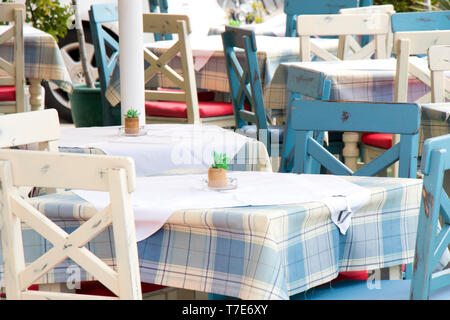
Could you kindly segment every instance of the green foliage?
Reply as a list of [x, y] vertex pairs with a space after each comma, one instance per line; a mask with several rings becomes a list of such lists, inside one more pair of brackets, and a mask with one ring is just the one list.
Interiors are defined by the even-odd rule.
[[73, 19], [73, 9], [71, 5], [62, 6], [59, 0], [26, 0], [26, 22], [31, 22], [34, 27], [52, 35], [57, 40], [65, 37]]
[[[417, 11], [419, 10], [418, 5], [417, 7], [418, 2], [424, 3], [424, 1], [420, 0], [374, 0], [373, 3], [375, 5], [389, 4], [393, 4], [396, 12], [404, 12]], [[436, 5], [438, 1], [439, 0], [432, 0], [431, 3], [432, 5]]]
[[450, 10], [450, 0], [438, 0], [438, 4], [441, 9], [444, 10]]
[[125, 115], [124, 116], [124, 117], [129, 118], [135, 118], [139, 117], [140, 113], [138, 110], [134, 109], [129, 109]]
[[231, 159], [226, 156], [226, 153], [218, 153], [214, 151], [214, 163], [212, 166], [212, 168], [217, 168], [215, 169], [221, 168], [227, 170], [228, 170], [228, 165]]

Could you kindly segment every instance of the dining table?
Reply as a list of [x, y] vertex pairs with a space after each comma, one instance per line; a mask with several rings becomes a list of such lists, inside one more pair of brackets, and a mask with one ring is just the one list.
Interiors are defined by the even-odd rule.
[[[341, 61], [321, 61], [286, 63], [281, 63], [277, 68], [270, 84], [264, 93], [267, 108], [273, 108], [273, 112], [282, 122], [285, 120], [286, 110], [290, 96], [301, 91], [302, 86], [320, 83], [319, 78], [330, 82], [331, 86], [329, 99], [335, 101], [360, 101], [383, 102], [394, 102], [394, 92], [396, 68], [396, 58], [386, 59], [349, 60]], [[422, 104], [421, 127], [419, 134], [419, 155], [424, 140], [439, 135], [448, 133], [448, 116], [449, 104], [443, 104], [433, 107], [433, 104]], [[410, 74], [408, 81], [408, 102], [415, 102], [430, 92], [430, 87]], [[343, 138], [346, 149], [353, 150], [359, 150], [357, 145], [359, 138], [352, 133], [344, 133]], [[352, 156], [347, 156], [344, 161], [348, 167], [354, 171], [357, 167], [358, 152], [351, 152]], [[426, 58], [410, 57], [410, 61], [425, 72], [429, 72]], [[450, 77], [450, 72], [446, 75]]]
[[[25, 76], [29, 83], [29, 92], [30, 96], [29, 100], [31, 111], [44, 109], [44, 101], [43, 88], [41, 85], [42, 80], [46, 80], [65, 91], [70, 93], [72, 90], [72, 82], [56, 40], [51, 35], [33, 27], [28, 25], [24, 25], [23, 30], [24, 42]], [[9, 62], [14, 62], [14, 44], [11, 40], [0, 44], [0, 57]], [[8, 26], [0, 26], [0, 33], [2, 33], [2, 29], [6, 29]]]
[[[372, 270], [411, 263], [414, 257], [416, 233], [422, 186], [422, 179], [412, 179], [372, 177], [340, 177], [329, 175], [300, 175], [265, 172], [230, 171], [229, 176], [238, 179], [237, 189], [225, 191], [209, 190], [200, 184], [206, 176], [206, 170], [180, 170], [175, 174], [160, 174], [138, 178], [137, 191], [141, 181], [153, 184], [153, 193], [142, 194], [144, 202], [159, 203], [158, 197], [178, 199], [169, 203], [187, 203], [185, 208], [176, 205], [161, 227], [146, 238], [136, 231], [141, 281], [170, 287], [181, 288], [245, 299], [288, 299], [292, 296], [335, 279], [340, 271]], [[59, 193], [30, 198], [28, 202], [69, 233], [100, 209], [90, 198], [75, 190], [66, 190]], [[111, 267], [116, 266], [113, 247], [112, 231], [107, 229], [85, 245]], [[51, 248], [52, 244], [24, 225], [23, 230], [26, 263], [30, 263]], [[72, 283], [76, 264], [69, 259], [59, 264], [52, 272], [39, 279], [37, 283]], [[333, 220], [333, 213], [349, 212], [349, 206], [353, 209], [350, 221], [345, 231]], [[314, 189], [329, 193], [328, 200], [310, 194]], [[93, 280], [89, 274], [79, 270], [77, 281]], [[283, 187], [283, 179], [299, 181], [295, 188]], [[343, 200], [342, 195], [353, 201], [364, 199], [356, 205]], [[190, 196], [180, 197], [179, 193], [184, 190]], [[150, 204], [151, 213], [160, 208]], [[133, 206], [137, 225], [137, 209]]]
[[[193, 55], [195, 74], [197, 89], [208, 90], [226, 94], [230, 94], [230, 90], [222, 41], [220, 34], [205, 37], [193, 36], [190, 40]], [[258, 63], [260, 70], [263, 92], [270, 84], [277, 68], [281, 63], [294, 62], [299, 61], [299, 42], [298, 38], [285, 37], [277, 37], [258, 35], [256, 38]], [[121, 101], [120, 94], [120, 63], [118, 62], [113, 71], [105, 96], [112, 106], [116, 106]], [[175, 42], [171, 41], [159, 41], [157, 42], [145, 44], [144, 46], [158, 56], [164, 53]], [[325, 49], [333, 52], [337, 50], [338, 39], [322, 39], [316, 38], [311, 40], [317, 45]], [[160, 87], [170, 87], [174, 85], [166, 78], [158, 74], [151, 79], [146, 85], [151, 88]], [[172, 68], [178, 72], [181, 70], [181, 61], [179, 57], [175, 57], [169, 64]], [[238, 59], [245, 59], [245, 54], [243, 49], [237, 49], [236, 54]], [[149, 64], [145, 63], [145, 68], [149, 68]]]

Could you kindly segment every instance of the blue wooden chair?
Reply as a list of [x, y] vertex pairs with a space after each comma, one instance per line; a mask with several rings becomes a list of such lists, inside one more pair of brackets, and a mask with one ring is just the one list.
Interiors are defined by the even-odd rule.
[[102, 23], [118, 21], [117, 4], [112, 3], [108, 4], [98, 4], [92, 5], [89, 11], [89, 21], [95, 53], [95, 57], [98, 70], [101, 93], [102, 109], [102, 117], [104, 126], [121, 124], [121, 108], [117, 107], [113, 108], [105, 97], [105, 93], [108, 86], [111, 75], [117, 62], [119, 50], [119, 42], [114, 38], [102, 27]]
[[[415, 178], [417, 171], [417, 160], [420, 119], [420, 108], [417, 104], [397, 103], [339, 102], [300, 100], [296, 99], [292, 102], [291, 118], [288, 125], [295, 133], [295, 146], [293, 171], [297, 173], [312, 173], [311, 166], [313, 158], [333, 174], [342, 175], [373, 176], [399, 160], [399, 177], [408, 178]], [[313, 130], [324, 131], [379, 132], [400, 134], [401, 141], [389, 149], [380, 156], [354, 172], [347, 167], [313, 139]], [[386, 114], [390, 115], [386, 119]]]
[[[424, 143], [422, 156], [421, 171], [424, 176], [422, 194], [417, 233], [413, 275], [412, 280], [382, 280], [375, 286], [370, 286], [364, 281], [350, 281], [335, 283], [332, 288], [327, 286], [314, 288], [303, 293], [297, 294], [291, 298], [295, 299], [336, 300], [367, 300], [408, 299], [423, 300], [427, 299], [450, 300], [450, 274], [449, 269], [440, 270], [436, 267], [441, 256], [450, 244], [449, 230], [450, 226], [450, 204], [449, 199], [442, 186], [443, 182], [444, 172], [450, 168], [450, 134], [429, 139]], [[444, 227], [439, 227], [439, 215], [442, 219]]]
[[305, 0], [284, 0], [284, 12], [286, 15], [286, 31], [285, 36], [290, 37], [296, 37], [296, 17], [301, 14], [337, 14], [341, 9], [345, 8], [349, 8], [361, 6], [367, 6], [372, 5], [372, 0], [317, 0], [313, 1]]
[[[166, 0], [149, 0], [149, 8], [151, 13], [168, 13], [168, 1]], [[168, 40], [172, 40], [173, 39], [172, 34], [155, 34], [154, 36], [156, 41]]]
[[[253, 31], [235, 27], [226, 26], [225, 31], [222, 35], [226, 64], [236, 123], [236, 129], [245, 135], [256, 138], [264, 143], [270, 155], [276, 149], [279, 155], [283, 147], [283, 141], [287, 141], [289, 146], [286, 150], [287, 155], [293, 143], [290, 140], [290, 136], [285, 140], [287, 135], [284, 131], [284, 126], [271, 126], [268, 122], [263, 99], [263, 94], [260, 73], [258, 64], [256, 40], [255, 35]], [[311, 85], [310, 90], [304, 91], [313, 98], [318, 99], [329, 96], [329, 86], [325, 88], [319, 86], [318, 91], [316, 86]], [[244, 49], [245, 57], [236, 52], [236, 48]], [[296, 97], [301, 98], [298, 94]], [[312, 88], [316, 88], [315, 92]]]

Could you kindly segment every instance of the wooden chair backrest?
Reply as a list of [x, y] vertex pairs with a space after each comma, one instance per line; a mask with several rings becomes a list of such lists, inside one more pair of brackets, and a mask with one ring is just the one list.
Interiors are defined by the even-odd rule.
[[[190, 44], [190, 36], [191, 30], [188, 16], [184, 15], [163, 14], [151, 13], [143, 13], [143, 26], [144, 32], [158, 33], [163, 34], [177, 34], [178, 38], [170, 48], [163, 54], [159, 57], [144, 47], [144, 59], [151, 65], [145, 71], [145, 81], [147, 82], [154, 77], [157, 73], [161, 73], [171, 81], [176, 88], [180, 88], [183, 92], [177, 91], [168, 91], [146, 90], [145, 95], [146, 100], [179, 101], [187, 102], [187, 123], [200, 123], [199, 110], [193, 58], [192, 51]], [[172, 58], [179, 54], [181, 58], [182, 74], [178, 73], [168, 65]]]
[[444, 102], [448, 99], [450, 99], [450, 80], [445, 74], [445, 72], [450, 72], [450, 46], [433, 46], [429, 48], [428, 53], [428, 65], [431, 72], [431, 103], [439, 103]]
[[[149, 0], [149, 8], [151, 13], [168, 13], [168, 1], [166, 0]], [[172, 34], [154, 34], [155, 41], [169, 40], [173, 40]]]
[[[294, 100], [292, 104], [292, 116], [289, 124], [295, 132], [294, 172], [301, 173], [312, 173], [311, 168], [312, 160], [316, 160], [333, 174], [342, 175], [373, 176], [382, 170], [399, 161], [399, 177], [416, 177], [419, 129], [420, 125], [420, 106], [416, 104], [353, 102], [342, 102], [307, 100]], [[337, 159], [313, 138], [313, 131], [369, 132], [390, 133], [400, 134], [400, 141], [381, 155], [354, 172]], [[390, 115], [386, 119], [386, 114]]]
[[365, 6], [372, 5], [372, 0], [317, 0], [313, 1], [307, 0], [284, 0], [284, 12], [286, 15], [286, 28], [285, 37], [296, 37], [296, 32], [297, 26], [295, 21], [297, 16], [303, 14], [334, 14], [338, 13], [340, 9], [347, 8], [351, 8], [359, 6]]
[[[422, 68], [411, 61], [409, 57], [413, 55], [426, 55], [430, 47], [434, 45], [443, 45], [450, 44], [450, 30], [434, 30], [432, 31], [404, 31], [394, 33], [394, 46], [393, 51], [397, 58], [396, 74], [395, 78], [394, 99], [397, 102], [404, 102], [408, 101], [408, 78], [410, 74], [415, 77], [428, 86], [431, 87], [431, 79], [429, 70]], [[430, 102], [430, 96], [426, 95], [418, 100], [419, 103]]]
[[45, 110], [22, 113], [10, 114], [0, 116], [0, 148], [6, 148], [30, 144], [34, 143], [38, 143], [41, 150], [46, 150], [54, 152], [58, 152], [57, 141], [60, 136], [60, 125], [57, 111], [54, 109], [47, 109]]
[[[386, 14], [355, 14], [349, 15], [336, 14], [332, 15], [298, 15], [297, 22], [298, 27], [297, 31], [300, 38], [300, 61], [311, 61], [311, 53], [322, 59], [328, 61], [345, 60], [368, 59], [374, 54], [377, 59], [386, 58], [386, 40], [389, 30], [389, 16]], [[340, 40], [336, 56], [310, 41], [312, 36], [339, 36]], [[355, 35], [369, 35], [374, 36], [373, 40], [352, 55], [348, 55], [348, 41], [357, 42], [353, 37], [348, 37]], [[352, 43], [351, 47], [355, 48], [358, 46]]]
[[[97, 279], [121, 299], [142, 299], [134, 225], [134, 221], [130, 195], [135, 189], [135, 172], [134, 163], [130, 158], [62, 153], [58, 153], [56, 142], [60, 134], [59, 122], [56, 109], [44, 110], [0, 116], [0, 147], [4, 148], [34, 143], [53, 152], [0, 149], [0, 195], [2, 203], [0, 214], [0, 232], [2, 240], [2, 254], [4, 266], [4, 281], [7, 299], [73, 299], [106, 298], [101, 297], [39, 291], [27, 291], [28, 287], [68, 257], [74, 261]], [[69, 234], [29, 204], [26, 200], [19, 196], [17, 189], [23, 186], [35, 186], [52, 189], [83, 189], [109, 192], [111, 202], [105, 209], [97, 213], [73, 232]], [[107, 265], [83, 246], [111, 224], [113, 228], [117, 272]], [[25, 264], [21, 225], [23, 222], [53, 244], [53, 248], [27, 266]]]
[[[448, 268], [437, 272], [433, 272], [442, 255], [447, 249], [450, 244], [450, 237], [448, 236], [450, 229], [450, 202], [448, 196], [443, 187], [444, 172], [450, 168], [450, 135], [446, 135], [432, 138], [425, 141], [422, 154], [421, 171], [424, 176], [423, 181], [422, 198], [419, 216], [415, 253], [413, 275], [411, 283], [411, 299], [428, 299], [430, 295], [431, 291], [450, 285], [450, 273]], [[443, 223], [441, 228], [439, 221], [440, 217]]]
[[[390, 17], [395, 13], [394, 6], [391, 4], [386, 4], [384, 5], [375, 5], [362, 7], [350, 8], [341, 9], [339, 12], [341, 14], [368, 14], [381, 13], [388, 14], [389, 18], [389, 28], [386, 40], [386, 57], [390, 57], [392, 53], [393, 41], [393, 35], [391, 25]], [[369, 41], [369, 39], [362, 38], [362, 45], [366, 45]], [[358, 45], [354, 51], [359, 50], [360, 46]]]
[[0, 113], [12, 113], [30, 111], [26, 110], [25, 95], [24, 49], [23, 26], [25, 15], [25, 5], [16, 3], [2, 3], [0, 6], [0, 21], [5, 22], [13, 22], [13, 24], [8, 26], [5, 31], [0, 34], [0, 45], [13, 40], [14, 42], [14, 62], [11, 63], [0, 57], [0, 86], [15, 86], [15, 102], [0, 102]]

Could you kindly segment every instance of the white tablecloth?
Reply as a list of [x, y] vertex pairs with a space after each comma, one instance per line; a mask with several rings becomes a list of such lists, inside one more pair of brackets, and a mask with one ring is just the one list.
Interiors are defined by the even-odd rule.
[[[238, 188], [231, 190], [218, 192], [207, 188], [202, 181], [207, 177], [200, 174], [145, 177], [137, 178], [136, 189], [132, 195], [137, 241], [141, 241], [159, 230], [165, 223], [172, 213], [182, 209], [201, 209], [252, 206], [294, 204], [319, 201], [324, 203], [329, 207], [332, 219], [344, 234], [350, 224], [352, 213], [364, 205], [370, 199], [370, 192], [364, 188], [333, 175], [304, 175], [262, 172], [229, 172], [227, 176], [237, 178]], [[104, 208], [109, 204], [109, 194], [105, 192], [78, 190], [72, 190], [78, 195], [95, 206], [98, 211]]]
[[60, 147], [77, 147], [81, 148], [92, 147], [100, 149], [109, 155], [132, 157], [135, 161], [136, 171], [136, 176], [146, 176], [187, 166], [191, 169], [207, 169], [213, 162], [213, 152], [226, 153], [229, 158], [233, 158], [250, 138], [219, 127], [214, 125], [161, 124], [146, 125], [147, 134], [143, 136], [133, 137], [119, 135], [119, 127], [65, 128], [58, 143]]

